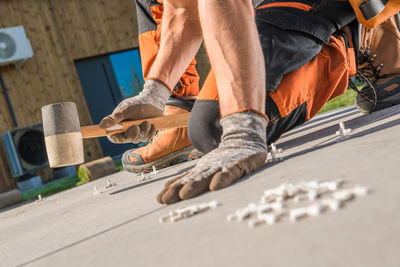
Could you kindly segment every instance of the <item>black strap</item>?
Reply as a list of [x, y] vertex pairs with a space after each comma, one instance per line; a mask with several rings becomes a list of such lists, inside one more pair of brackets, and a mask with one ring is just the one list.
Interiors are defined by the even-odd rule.
[[363, 14], [366, 20], [370, 20], [371, 19], [380, 13], [385, 7], [388, 0], [367, 0], [359, 5], [359, 8]]
[[168, 99], [166, 105], [175, 106], [183, 109], [190, 112], [192, 110], [195, 100], [187, 100], [178, 98], [173, 95], [171, 95]]

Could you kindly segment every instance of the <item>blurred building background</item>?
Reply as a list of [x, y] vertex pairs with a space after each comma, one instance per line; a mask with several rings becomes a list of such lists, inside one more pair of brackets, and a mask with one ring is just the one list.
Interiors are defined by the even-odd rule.
[[[41, 107], [52, 103], [70, 101], [76, 103], [82, 125], [98, 124], [102, 117], [110, 113], [123, 98], [130, 97], [140, 92], [144, 82], [142, 75], [135, 4], [133, 0], [1, 0], [0, 4], [0, 29], [18, 26], [23, 26], [33, 50], [33, 57], [22, 63], [0, 66], [1, 81], [0, 88], [0, 135], [8, 134], [9, 140], [18, 138], [17, 142], [26, 142], [17, 149], [17, 154], [25, 149], [27, 165], [38, 164], [38, 168], [32, 168], [36, 174], [40, 176], [43, 182], [54, 178], [53, 171], [46, 166], [46, 159], [39, 161], [40, 155], [45, 152], [37, 141], [41, 137], [34, 133], [40, 132], [41, 114]], [[104, 156], [116, 156], [133, 145], [120, 146], [111, 144], [104, 138], [84, 140], [85, 154], [85, 161], [95, 160]], [[5, 146], [4, 142], [0, 142], [0, 193], [14, 189], [19, 178], [12, 175], [12, 169], [6, 155], [10, 152]], [[208, 70], [208, 61], [203, 48], [198, 56], [198, 69], [203, 82]]]

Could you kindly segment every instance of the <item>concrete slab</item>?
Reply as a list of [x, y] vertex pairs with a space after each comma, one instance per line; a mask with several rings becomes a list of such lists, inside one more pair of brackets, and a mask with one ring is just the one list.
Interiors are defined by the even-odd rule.
[[[283, 136], [276, 146], [284, 149], [282, 161], [268, 164], [256, 173], [223, 190], [207, 193], [199, 197], [169, 206], [162, 206], [156, 202], [155, 197], [167, 180], [191, 167], [195, 162], [186, 163], [163, 170], [151, 180], [139, 184], [135, 175], [122, 172], [23, 206], [0, 213], [0, 266], [257, 266], [400, 266], [400, 175], [400, 106], [372, 116], [360, 116], [353, 107], [321, 116]], [[341, 177], [350, 185], [361, 184], [373, 190], [370, 195], [357, 199], [338, 212], [331, 212], [293, 224], [287, 220], [272, 226], [262, 226], [252, 229], [244, 223], [227, 223], [226, 216], [251, 202], [257, 202], [265, 189], [277, 187], [284, 182], [293, 183], [315, 179], [322, 180], [333, 180]], [[158, 219], [176, 208], [215, 199], [224, 205], [176, 223], [160, 224]], [[350, 138], [342, 142], [335, 142], [339, 121], [344, 121], [346, 126], [354, 129]], [[93, 196], [93, 186], [103, 191], [107, 178], [118, 185], [97, 196]]]

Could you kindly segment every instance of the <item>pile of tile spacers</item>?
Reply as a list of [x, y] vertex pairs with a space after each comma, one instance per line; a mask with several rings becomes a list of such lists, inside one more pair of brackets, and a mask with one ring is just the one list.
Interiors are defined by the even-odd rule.
[[[276, 223], [286, 216], [288, 216], [290, 222], [294, 223], [301, 219], [311, 216], [317, 216], [328, 210], [335, 211], [344, 206], [349, 201], [359, 196], [363, 196], [368, 193], [368, 189], [359, 185], [348, 189], [340, 189], [344, 184], [343, 180], [319, 182], [314, 180], [309, 182], [295, 184], [287, 183], [283, 184], [276, 188], [265, 191], [258, 204], [254, 203], [250, 203], [247, 207], [236, 210], [234, 213], [227, 216], [227, 220], [230, 222], [236, 221], [243, 222], [247, 220], [249, 227], [253, 227], [265, 224], [271, 225]], [[290, 204], [295, 205], [299, 203], [307, 201], [312, 202], [312, 204], [304, 207], [290, 208]]]
[[188, 218], [200, 213], [204, 212], [212, 208], [216, 208], [222, 204], [218, 203], [215, 199], [213, 201], [190, 205], [188, 206], [179, 208], [173, 211], [170, 211], [169, 214], [159, 219], [160, 223], [172, 222], [176, 222], [186, 218]]

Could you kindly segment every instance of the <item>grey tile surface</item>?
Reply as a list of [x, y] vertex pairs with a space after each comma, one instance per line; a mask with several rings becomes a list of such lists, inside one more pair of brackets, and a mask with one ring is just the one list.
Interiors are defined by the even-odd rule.
[[[223, 190], [208, 193], [196, 198], [169, 206], [163, 206], [157, 203], [155, 197], [166, 181], [193, 165], [195, 162], [186, 163], [163, 170], [149, 182], [137, 183], [137, 177], [125, 171], [49, 197], [40, 202], [34, 202], [0, 213], [0, 266], [26, 265], [31, 266], [400, 266], [400, 108], [392, 109], [372, 120], [363, 118], [352, 108], [322, 116], [282, 137], [276, 146], [285, 148], [282, 161], [267, 165], [256, 173]], [[296, 182], [313, 180], [333, 180], [339, 178], [344, 179], [348, 185], [360, 184], [372, 189], [372, 194], [357, 199], [337, 212], [329, 212], [317, 217], [305, 219], [295, 224], [285, 220], [273, 226], [262, 226], [252, 229], [244, 223], [227, 223], [226, 216], [251, 202], [257, 202], [264, 190], [275, 187], [284, 182]], [[178, 207], [215, 199], [224, 205], [176, 223], [160, 224], [158, 219]], [[346, 126], [354, 129], [351, 138], [342, 142], [335, 142], [338, 121], [344, 121]], [[92, 196], [93, 185], [102, 190], [108, 178], [119, 185], [96, 196]]]

